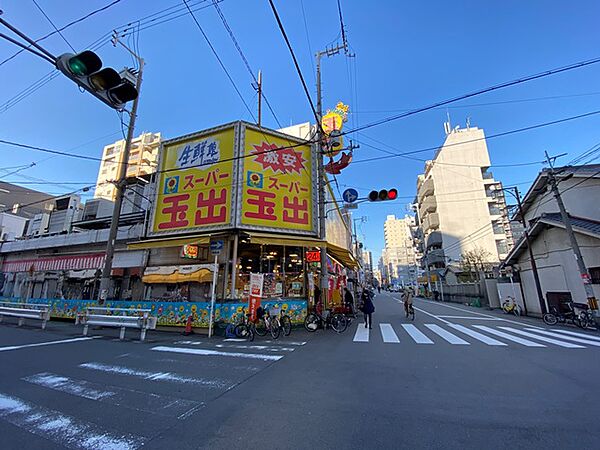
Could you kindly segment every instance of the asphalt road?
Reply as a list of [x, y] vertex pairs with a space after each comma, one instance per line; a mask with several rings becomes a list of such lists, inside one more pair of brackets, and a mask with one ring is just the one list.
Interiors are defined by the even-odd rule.
[[600, 375], [600, 334], [569, 327], [548, 328], [540, 321], [457, 305], [415, 299], [416, 315], [414, 322], [406, 320], [398, 294], [382, 293], [376, 297], [373, 330], [367, 330], [356, 320], [343, 335], [324, 329], [311, 334], [299, 329], [275, 342], [262, 337], [251, 343], [200, 336], [184, 337], [175, 333], [151, 332], [144, 344], [135, 340], [136, 333], [129, 331], [126, 341], [119, 341], [116, 329], [92, 330], [90, 339], [82, 339], [80, 326], [51, 322], [45, 332], [33, 323], [19, 328], [9, 319], [0, 325], [0, 440], [2, 449], [46, 449], [75, 448], [93, 449], [250, 448], [295, 448], [370, 449], [374, 448], [481, 449], [576, 449], [598, 448], [600, 436], [596, 422], [600, 409], [594, 388]]

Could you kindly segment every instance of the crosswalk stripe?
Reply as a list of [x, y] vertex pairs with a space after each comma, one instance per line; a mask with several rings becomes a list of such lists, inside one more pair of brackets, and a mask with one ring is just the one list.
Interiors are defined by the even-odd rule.
[[154, 351], [168, 352], [206, 356], [215, 356], [232, 357], [253, 359], [257, 359], [265, 361], [276, 361], [284, 357], [280, 355], [257, 354], [253, 353], [227, 352], [194, 348], [184, 348], [164, 346], [157, 346], [150, 349]]
[[583, 346], [573, 344], [566, 342], [548, 338], [530, 333], [510, 327], [499, 327], [505, 330], [531, 338], [563, 347], [568, 348], [586, 348]]
[[502, 338], [515, 342], [528, 347], [532, 347], [545, 348], [546, 346], [542, 344], [535, 342], [531, 341], [499, 331], [482, 325], [474, 325], [474, 327], [495, 335]]
[[600, 337], [592, 336], [588, 334], [574, 332], [566, 330], [558, 329], [554, 330], [552, 330], [559, 333], [571, 335], [588, 339], [596, 341], [600, 341]]
[[507, 344], [494, 339], [472, 330], [464, 326], [457, 324], [449, 324], [449, 326], [467, 335], [488, 345], [495, 346], [507, 346]]
[[106, 449], [132, 450], [144, 445], [143, 437], [120, 433], [115, 434], [91, 422], [85, 422], [74, 417], [61, 414], [57, 411], [28, 403], [16, 397], [0, 394], [0, 418], [22, 429], [55, 443], [64, 448], [72, 448], [96, 450], [100, 448]]
[[446, 330], [435, 324], [425, 324], [425, 326], [451, 344], [456, 345], [470, 345], [470, 343], [454, 335]]
[[382, 323], [380, 324], [379, 324], [384, 343], [399, 343], [400, 341], [393, 328], [390, 323]]
[[433, 341], [431, 340], [414, 325], [410, 324], [403, 324], [401, 325], [404, 329], [417, 344], [433, 344]]
[[594, 346], [600, 347], [600, 342], [569, 336], [551, 332], [543, 330], [527, 328], [527, 331], [531, 331], [552, 337], [554, 337], [567, 340], [584, 344]]
[[356, 330], [353, 341], [356, 342], [369, 342], [369, 329], [363, 326], [362, 323], [359, 323]]

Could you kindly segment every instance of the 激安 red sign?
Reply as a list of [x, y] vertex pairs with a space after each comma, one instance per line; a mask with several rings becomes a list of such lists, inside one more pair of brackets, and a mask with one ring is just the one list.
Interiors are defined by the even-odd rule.
[[318, 251], [307, 251], [306, 254], [306, 261], [309, 262], [320, 262], [320, 251], [316, 250]]

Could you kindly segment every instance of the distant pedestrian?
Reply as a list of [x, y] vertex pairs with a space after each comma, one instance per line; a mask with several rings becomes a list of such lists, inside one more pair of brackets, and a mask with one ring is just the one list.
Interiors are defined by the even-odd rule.
[[344, 288], [345, 293], [344, 294], [344, 301], [346, 309], [347, 314], [353, 314], [354, 310], [354, 299], [352, 294], [348, 288], [346, 288], [348, 287]]
[[381, 287], [379, 286], [377, 288], [378, 290], [379, 295], [381, 292]]
[[362, 302], [362, 307], [361, 311], [363, 312], [365, 320], [365, 328], [372, 329], [372, 314], [376, 311], [370, 295], [366, 292], [364, 290], [361, 298]]
[[413, 292], [411, 288], [407, 288], [402, 295], [402, 297], [404, 304], [405, 313], [407, 318], [408, 318], [409, 312], [409, 307], [412, 305], [413, 301]]

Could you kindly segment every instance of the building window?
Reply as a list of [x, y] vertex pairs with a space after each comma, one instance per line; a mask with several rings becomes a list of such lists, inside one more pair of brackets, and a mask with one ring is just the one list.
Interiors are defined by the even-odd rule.
[[508, 252], [508, 248], [507, 241], [505, 240], [498, 240], [500, 241], [496, 241], [496, 243], [498, 254], [507, 254]]
[[600, 267], [593, 267], [595, 268], [590, 268], [588, 269], [590, 274], [592, 284], [600, 284]]
[[489, 207], [489, 211], [490, 215], [501, 215], [501, 211], [499, 207], [493, 204], [490, 204]]
[[496, 222], [492, 222], [493, 230], [494, 234], [504, 234], [504, 229], [502, 225], [500, 223]]

